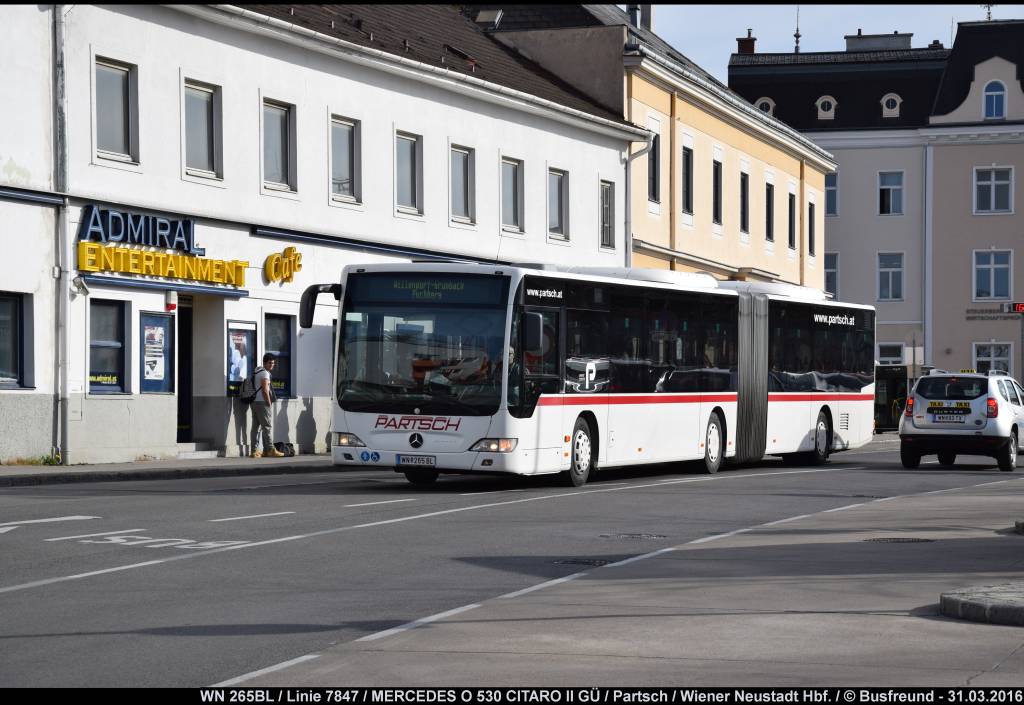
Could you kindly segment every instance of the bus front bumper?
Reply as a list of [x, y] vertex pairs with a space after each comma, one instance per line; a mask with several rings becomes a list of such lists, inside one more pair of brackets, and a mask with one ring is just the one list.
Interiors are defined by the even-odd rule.
[[525, 475], [557, 472], [559, 468], [543, 468], [541, 458], [554, 458], [552, 450], [518, 449], [510, 453], [501, 453], [470, 451], [455, 453], [423, 453], [399, 451], [378, 451], [371, 448], [332, 446], [332, 463], [337, 466], [378, 468], [399, 471], [435, 471], [445, 473], [477, 473], [520, 474]]

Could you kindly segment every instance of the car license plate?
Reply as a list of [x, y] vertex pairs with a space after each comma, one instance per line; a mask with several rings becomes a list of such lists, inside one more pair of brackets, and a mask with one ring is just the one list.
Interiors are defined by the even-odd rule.
[[946, 414], [934, 414], [934, 422], [949, 423], [957, 423], [961, 424], [965, 423], [965, 417], [963, 416]]
[[401, 466], [435, 467], [436, 463], [436, 456], [416, 455], [400, 455], [396, 455], [397, 464]]

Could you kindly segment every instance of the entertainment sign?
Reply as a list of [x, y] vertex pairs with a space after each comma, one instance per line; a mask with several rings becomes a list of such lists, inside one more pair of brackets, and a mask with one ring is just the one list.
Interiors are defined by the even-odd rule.
[[[190, 219], [175, 220], [157, 216], [113, 210], [104, 210], [92, 204], [84, 208], [79, 230], [78, 269], [84, 272], [112, 272], [244, 286], [248, 261], [205, 259], [205, 248], [198, 247], [195, 241], [194, 222]], [[183, 254], [140, 249], [144, 246], [179, 251]]]

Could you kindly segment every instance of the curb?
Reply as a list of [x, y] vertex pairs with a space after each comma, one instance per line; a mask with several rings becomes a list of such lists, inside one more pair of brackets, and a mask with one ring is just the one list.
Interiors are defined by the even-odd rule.
[[319, 473], [332, 471], [334, 467], [326, 457], [324, 463], [314, 461], [297, 465], [286, 464], [258, 467], [249, 465], [229, 466], [214, 466], [148, 469], [51, 472], [36, 474], [0, 476], [0, 487], [34, 486], [51, 484], [143, 480], [183, 479], [205, 477], [224, 477], [250, 475], [258, 476], [263, 475], [286, 474]]
[[946, 616], [970, 621], [1015, 626], [1024, 626], [1024, 582], [967, 588], [940, 594], [940, 613]]

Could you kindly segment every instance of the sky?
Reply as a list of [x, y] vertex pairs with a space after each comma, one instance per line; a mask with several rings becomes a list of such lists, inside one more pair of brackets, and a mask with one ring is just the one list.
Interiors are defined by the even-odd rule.
[[[654, 31], [685, 55], [724, 83], [728, 82], [727, 66], [730, 54], [736, 51], [736, 38], [746, 36], [749, 27], [757, 39], [756, 52], [793, 52], [798, 5], [654, 5]], [[951, 36], [958, 21], [980, 21], [986, 19], [986, 10], [980, 5], [817, 5], [799, 5], [800, 41], [801, 52], [845, 50], [845, 34], [856, 34], [859, 27], [864, 34], [901, 33], [913, 33], [912, 48], [924, 47], [937, 38], [947, 48], [952, 47]], [[1024, 19], [1024, 5], [994, 5], [991, 19]]]

